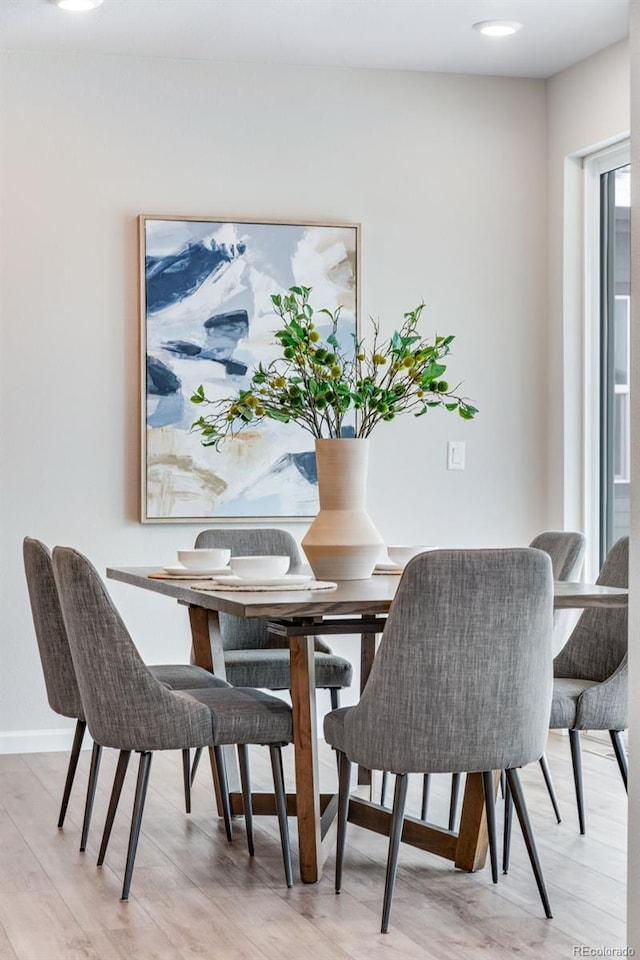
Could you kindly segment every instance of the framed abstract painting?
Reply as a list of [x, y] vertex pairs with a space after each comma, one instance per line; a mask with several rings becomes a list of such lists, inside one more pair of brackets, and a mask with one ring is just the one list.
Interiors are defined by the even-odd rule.
[[353, 344], [358, 328], [359, 224], [140, 216], [140, 226], [142, 358], [142, 522], [178, 522], [272, 520], [294, 520], [314, 517], [319, 507], [313, 438], [295, 423], [284, 424], [268, 420], [223, 443], [219, 450], [202, 447], [199, 434], [190, 429], [200, 412], [189, 399], [201, 383], [210, 399], [229, 396], [248, 385], [253, 370], [260, 361], [267, 363], [279, 354], [279, 346], [273, 335], [280, 323], [270, 298], [296, 284], [312, 287], [311, 304], [333, 310], [342, 305], [339, 335], [342, 344]]

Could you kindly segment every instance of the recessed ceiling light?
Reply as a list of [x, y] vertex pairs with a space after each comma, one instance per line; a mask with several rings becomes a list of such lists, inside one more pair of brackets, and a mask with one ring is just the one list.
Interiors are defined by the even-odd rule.
[[92, 10], [102, 4], [103, 0], [52, 0], [60, 8], [66, 11], [75, 12], [82, 12]]
[[503, 37], [512, 35], [519, 31], [523, 26], [520, 22], [504, 20], [487, 20], [474, 23], [473, 28], [486, 36], [493, 37]]

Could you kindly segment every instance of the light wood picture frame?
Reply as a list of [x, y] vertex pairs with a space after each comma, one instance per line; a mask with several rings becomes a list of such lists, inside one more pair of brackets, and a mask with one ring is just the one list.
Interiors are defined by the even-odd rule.
[[340, 341], [349, 346], [358, 333], [360, 225], [356, 223], [210, 218], [142, 214], [139, 218], [141, 349], [141, 522], [174, 522], [304, 520], [315, 516], [318, 505], [313, 438], [298, 425], [266, 421], [221, 445], [219, 450], [203, 447], [191, 425], [201, 412], [189, 399], [200, 383], [211, 398], [228, 396], [247, 386], [258, 361], [268, 362], [280, 353], [272, 332], [280, 325], [270, 295], [285, 292], [292, 284], [312, 287], [311, 301], [315, 308], [341, 309]]

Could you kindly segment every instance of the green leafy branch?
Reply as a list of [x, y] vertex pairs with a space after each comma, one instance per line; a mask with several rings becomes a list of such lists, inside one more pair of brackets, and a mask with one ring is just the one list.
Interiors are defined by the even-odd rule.
[[[417, 329], [425, 303], [404, 314], [403, 323], [388, 340], [380, 342], [379, 325], [374, 322], [372, 347], [367, 351], [364, 341], [354, 337], [348, 349], [338, 341], [338, 328], [341, 309], [314, 311], [309, 301], [312, 288], [293, 285], [286, 294], [271, 296], [275, 312], [283, 324], [274, 334], [282, 349], [282, 355], [266, 365], [259, 364], [251, 378], [250, 385], [235, 396], [212, 401], [207, 398], [203, 386], [199, 386], [191, 398], [193, 403], [205, 405], [211, 409], [193, 422], [192, 429], [201, 433], [203, 445], [217, 447], [225, 438], [265, 419], [297, 423], [315, 437], [338, 438], [342, 436], [345, 417], [352, 409], [357, 412], [356, 437], [367, 438], [378, 423], [391, 421], [401, 414], [410, 413], [417, 417], [425, 415], [429, 409], [441, 406], [469, 421], [478, 410], [443, 378], [453, 336], [424, 338]], [[313, 317], [327, 317], [332, 330], [323, 341]]]

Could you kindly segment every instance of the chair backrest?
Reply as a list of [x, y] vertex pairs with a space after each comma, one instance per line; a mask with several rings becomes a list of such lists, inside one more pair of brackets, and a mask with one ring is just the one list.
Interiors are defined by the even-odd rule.
[[554, 580], [571, 582], [577, 580], [580, 576], [584, 560], [586, 541], [582, 533], [570, 531], [546, 531], [533, 538], [529, 547], [544, 550], [551, 557]]
[[93, 565], [78, 551], [66, 547], [54, 547], [52, 560], [54, 575], [88, 727], [93, 739], [103, 746], [132, 750], [178, 749], [211, 744], [211, 713], [205, 705], [179, 696], [156, 680], [144, 663]]
[[[231, 549], [232, 555], [241, 556], [268, 555], [289, 556], [291, 561], [289, 572], [293, 573], [299, 570], [301, 566], [300, 555], [296, 541], [290, 533], [279, 529], [265, 528], [254, 528], [250, 529], [209, 529], [203, 531], [196, 537], [195, 548], [216, 548]], [[262, 619], [244, 619], [221, 613], [219, 615], [223, 649], [259, 649], [268, 647], [267, 630], [267, 621]]]
[[[535, 537], [530, 544], [531, 547], [543, 550], [551, 557], [554, 580], [571, 582], [579, 580], [584, 560], [586, 541], [584, 535], [578, 532], [566, 531], [546, 531]], [[554, 618], [552, 650], [555, 657], [564, 646], [576, 621], [574, 610], [555, 610]]]
[[23, 558], [33, 620], [49, 705], [59, 715], [84, 720], [84, 712], [54, 577], [50, 551], [43, 543], [27, 536], [23, 542]]
[[384, 769], [395, 773], [477, 771], [503, 769], [532, 762], [541, 756], [546, 745], [552, 690], [551, 648], [553, 592], [551, 561], [546, 553], [528, 548], [501, 550], [439, 550], [419, 556], [406, 565], [368, 681], [358, 705], [351, 709], [345, 720], [345, 732], [350, 758], [372, 769]]
[[[558, 677], [575, 678], [600, 682], [610, 677], [626, 656], [628, 647], [628, 607], [598, 607], [585, 609], [566, 644], [554, 661], [554, 675]], [[629, 551], [629, 537], [623, 537], [613, 546], [605, 560], [597, 580], [598, 584], [628, 588]]]

